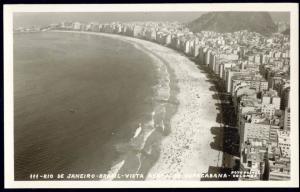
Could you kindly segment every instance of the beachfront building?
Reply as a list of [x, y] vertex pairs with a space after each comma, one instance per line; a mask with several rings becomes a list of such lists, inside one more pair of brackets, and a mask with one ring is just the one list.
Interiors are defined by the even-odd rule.
[[249, 74], [249, 72], [244, 70], [240, 70], [239, 68], [231, 68], [226, 70], [226, 78], [225, 76], [226, 82], [226, 90], [228, 93], [232, 93], [232, 79], [237, 76], [241, 76]]
[[147, 28], [145, 32], [145, 38], [148, 40], [152, 41], [156, 41], [157, 36], [157, 32], [156, 32], [155, 28]]
[[71, 22], [63, 21], [65, 22], [61, 22], [59, 28], [61, 29], [68, 30], [72, 30], [73, 28], [73, 23]]
[[142, 37], [142, 32], [143, 28], [141, 26], [137, 25], [136, 24], [133, 28], [133, 37]]
[[82, 24], [79, 22], [75, 22], [71, 25], [73, 25], [73, 29], [75, 30], [79, 30], [78, 31], [82, 29]]

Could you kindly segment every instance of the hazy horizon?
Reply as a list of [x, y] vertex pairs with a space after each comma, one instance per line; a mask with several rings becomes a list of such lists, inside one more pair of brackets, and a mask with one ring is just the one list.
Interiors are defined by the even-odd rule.
[[[57, 23], [63, 21], [68, 21], [91, 22], [95, 21], [98, 22], [109, 22], [118, 21], [122, 22], [139, 21], [167, 21], [171, 22], [176, 21], [183, 23], [189, 22], [201, 16], [204, 12], [96, 12], [82, 12], [78, 13], [72, 12], [47, 12], [43, 13], [39, 12], [33, 13], [14, 13], [13, 21], [14, 27], [26, 27], [36, 25], [48, 25], [52, 23]], [[269, 12], [274, 21], [279, 21], [290, 22], [290, 16], [288, 12]]]

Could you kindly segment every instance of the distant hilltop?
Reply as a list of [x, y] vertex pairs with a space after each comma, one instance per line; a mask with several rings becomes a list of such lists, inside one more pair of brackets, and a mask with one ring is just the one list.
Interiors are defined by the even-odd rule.
[[207, 31], [212, 31], [224, 33], [229, 32], [233, 32], [237, 31], [246, 30], [259, 33], [263, 35], [268, 36], [273, 33], [277, 31], [277, 27], [272, 18], [268, 12], [211, 12], [202, 15], [198, 18], [188, 24], [189, 29], [194, 32]]

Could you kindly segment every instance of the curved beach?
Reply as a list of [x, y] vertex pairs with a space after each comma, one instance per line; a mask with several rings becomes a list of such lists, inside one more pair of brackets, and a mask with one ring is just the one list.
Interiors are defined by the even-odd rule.
[[[218, 101], [212, 98], [215, 93], [210, 87], [212, 86], [205, 74], [200, 71], [195, 64], [186, 57], [176, 51], [164, 46], [144, 40], [120, 35], [89, 32], [79, 32], [69, 31], [73, 33], [81, 33], [104, 36], [117, 39], [128, 42], [140, 47], [144, 51], [149, 53], [153, 58], [166, 65], [169, 73], [172, 77], [170, 80], [170, 86], [175, 86], [176, 94], [172, 94], [176, 97], [176, 111], [171, 114], [170, 127], [167, 135], [163, 137], [155, 146], [158, 146], [159, 156], [155, 160], [154, 166], [149, 165], [146, 172], [146, 180], [200, 180], [203, 173], [207, 173], [210, 166], [220, 166], [222, 159], [222, 152], [213, 149], [210, 144], [214, 142], [214, 136], [211, 132], [211, 127], [220, 127], [216, 120], [218, 112], [216, 105]], [[124, 160], [114, 166], [111, 172], [118, 172], [124, 164]], [[141, 155], [146, 156], [152, 152], [150, 145], [149, 151], [137, 154], [140, 162]], [[138, 167], [137, 173], [144, 173]], [[152, 134], [153, 131], [148, 134]]]

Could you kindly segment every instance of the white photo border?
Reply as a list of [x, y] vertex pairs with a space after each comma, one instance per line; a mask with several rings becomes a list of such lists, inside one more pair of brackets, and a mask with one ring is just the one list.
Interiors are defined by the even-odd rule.
[[[4, 113], [4, 175], [5, 180], [4, 185], [5, 188], [159, 188], [202, 188], [253, 187], [299, 187], [299, 121], [298, 117], [299, 111], [299, 92], [298, 88], [299, 84], [299, 57], [298, 53], [299, 49], [299, 41], [298, 37], [299, 33], [299, 23], [298, 4], [294, 3], [206, 3], [204, 4], [110, 4], [40, 4], [14, 5], [12, 4], [3, 6], [4, 34]], [[13, 93], [13, 13], [20, 12], [193, 12], [197, 11], [202, 12], [213, 11], [249, 11], [286, 12], [290, 12], [291, 50], [291, 99], [290, 101], [292, 106], [291, 113], [291, 149], [292, 153], [291, 160], [291, 181], [202, 181], [204, 182], [194, 181], [14, 181], [14, 148]]]

